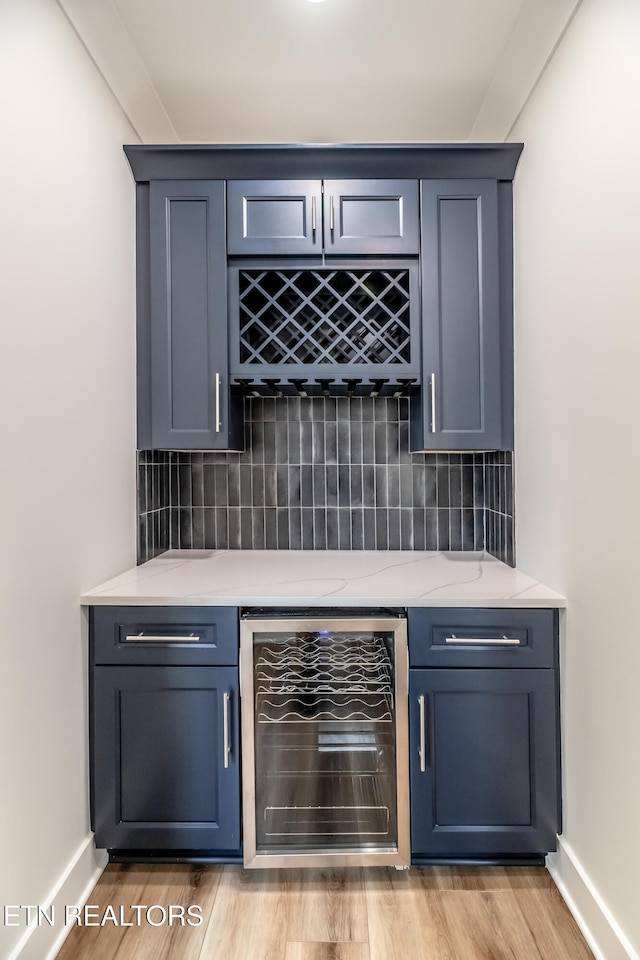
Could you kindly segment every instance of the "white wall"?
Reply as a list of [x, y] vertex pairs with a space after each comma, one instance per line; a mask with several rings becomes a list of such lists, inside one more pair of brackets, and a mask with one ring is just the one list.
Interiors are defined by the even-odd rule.
[[640, 859], [640, 634], [638, 608], [640, 589], [640, 198], [640, 4], [635, 0], [584, 0], [575, 19], [510, 138], [526, 142], [515, 183], [516, 273], [516, 506], [518, 566], [569, 596], [563, 659], [564, 834], [561, 852], [551, 866], [597, 939], [606, 960], [640, 951], [638, 863]]
[[[86, 636], [78, 600], [80, 592], [135, 562], [134, 326], [135, 322], [134, 185], [121, 145], [136, 138], [57, 5], [50, 0], [2, 0], [0, 7], [0, 86], [3, 102], [0, 132], [0, 326], [0, 388], [2, 471], [0, 509], [2, 615], [0, 669], [0, 728], [2, 732], [0, 803], [0, 905], [47, 904], [70, 870], [60, 896], [77, 897], [94, 871], [87, 811]], [[0, 958], [13, 955], [28, 928], [3, 925], [0, 914]], [[39, 930], [21, 956], [43, 960], [52, 937]]]

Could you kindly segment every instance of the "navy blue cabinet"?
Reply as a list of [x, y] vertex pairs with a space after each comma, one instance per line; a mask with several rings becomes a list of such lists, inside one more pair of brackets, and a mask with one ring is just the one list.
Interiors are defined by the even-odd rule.
[[436, 609], [409, 611], [410, 682], [409, 687], [411, 829], [413, 862], [456, 859], [537, 861], [556, 848], [556, 836], [560, 829], [559, 723], [557, 657], [557, 612], [548, 610], [450, 610]]
[[160, 855], [171, 851], [238, 859], [241, 847], [240, 752], [237, 612], [230, 608], [94, 608], [91, 613], [91, 813], [96, 845], [110, 851]]
[[156, 181], [140, 189], [138, 201], [138, 447], [158, 449], [243, 449], [242, 399], [231, 396], [228, 374], [228, 349], [225, 222], [225, 193], [223, 181]]
[[363, 179], [339, 180], [282, 180], [228, 181], [228, 251], [230, 255], [253, 256], [275, 255], [290, 256], [319, 254], [357, 256], [417, 255], [419, 251], [418, 204], [418, 180]]
[[484, 450], [513, 448], [511, 261], [511, 194], [502, 190], [496, 180], [421, 180], [422, 390], [411, 398], [411, 450]]
[[513, 450], [512, 180], [522, 145], [467, 145], [205, 146], [125, 148], [137, 181], [138, 315], [138, 448], [240, 450], [244, 444], [242, 395], [410, 395], [410, 447], [411, 451]]

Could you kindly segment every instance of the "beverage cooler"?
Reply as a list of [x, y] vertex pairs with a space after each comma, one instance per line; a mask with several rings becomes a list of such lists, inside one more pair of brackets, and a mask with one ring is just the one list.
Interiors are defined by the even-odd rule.
[[337, 865], [410, 865], [408, 775], [407, 688], [408, 663], [406, 621], [403, 611], [293, 613], [246, 610], [241, 623], [241, 671], [243, 778], [244, 860], [246, 867]]

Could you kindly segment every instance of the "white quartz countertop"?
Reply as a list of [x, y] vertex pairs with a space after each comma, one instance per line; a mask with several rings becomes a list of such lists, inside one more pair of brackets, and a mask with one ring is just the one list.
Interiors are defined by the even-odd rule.
[[567, 599], [532, 578], [484, 553], [471, 552], [215, 550], [205, 551], [171, 551], [106, 581], [81, 596], [81, 603], [88, 605], [152, 605], [331, 606], [339, 605], [382, 606], [565, 607]]

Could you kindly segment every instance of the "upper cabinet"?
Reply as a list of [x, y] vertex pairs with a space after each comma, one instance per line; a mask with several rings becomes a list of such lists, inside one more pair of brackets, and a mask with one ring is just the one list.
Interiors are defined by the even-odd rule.
[[138, 273], [138, 403], [139, 447], [158, 449], [241, 449], [244, 443], [239, 401], [231, 396], [228, 374], [227, 300], [224, 181], [152, 181], [139, 216]]
[[288, 256], [321, 254], [354, 256], [373, 255], [377, 256], [418, 255], [419, 249], [418, 180], [357, 179], [349, 180], [295, 180], [257, 180], [229, 181], [227, 189], [228, 254], [240, 256]]
[[137, 182], [138, 312], [138, 448], [238, 450], [243, 448], [243, 395], [409, 396], [411, 451], [513, 449], [512, 181], [522, 145], [456, 145], [177, 147], [125, 147]]
[[422, 180], [421, 185], [421, 280], [422, 390], [412, 397], [411, 446], [413, 450], [463, 450], [508, 449], [512, 447], [512, 410], [511, 259], [511, 246], [501, 236], [499, 184], [494, 180]]

